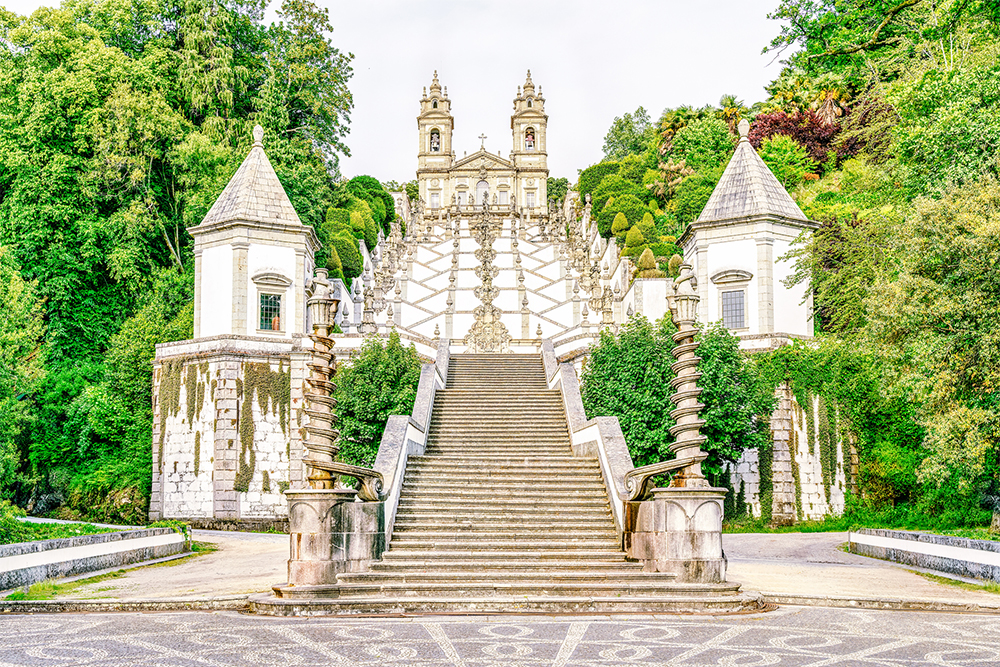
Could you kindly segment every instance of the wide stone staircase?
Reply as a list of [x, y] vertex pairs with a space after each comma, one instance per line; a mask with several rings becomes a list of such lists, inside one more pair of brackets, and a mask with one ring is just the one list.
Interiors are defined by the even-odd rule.
[[560, 390], [549, 390], [539, 355], [464, 354], [451, 357], [446, 388], [436, 393], [426, 455], [409, 459], [389, 549], [369, 573], [339, 574], [335, 597], [320, 604], [344, 612], [527, 611], [732, 611], [753, 601], [737, 601], [738, 584], [708, 585], [676, 583], [670, 574], [642, 572], [640, 564], [626, 561], [597, 459], [573, 456]]

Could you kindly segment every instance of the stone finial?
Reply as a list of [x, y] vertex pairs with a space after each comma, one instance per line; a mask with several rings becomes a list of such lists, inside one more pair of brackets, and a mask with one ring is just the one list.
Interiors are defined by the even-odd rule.
[[543, 334], [542, 327], [540, 323], [539, 322], [536, 332], [536, 337], [538, 338], [542, 338]]
[[743, 117], [738, 124], [738, 132], [740, 137], [740, 141], [748, 141], [748, 135], [750, 127], [750, 123]]
[[439, 339], [440, 335], [440, 329], [439, 324], [435, 323], [434, 333], [434, 337]]
[[254, 126], [252, 134], [254, 141], [253, 146], [262, 148], [263, 144], [262, 143], [264, 132], [262, 126], [258, 124]]

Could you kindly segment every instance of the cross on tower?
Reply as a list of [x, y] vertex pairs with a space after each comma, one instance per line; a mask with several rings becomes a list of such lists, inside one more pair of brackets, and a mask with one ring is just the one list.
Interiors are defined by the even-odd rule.
[[481, 139], [481, 150], [485, 149], [484, 148], [484, 144], [485, 140], [488, 137], [484, 134], [482, 134], [477, 137]]

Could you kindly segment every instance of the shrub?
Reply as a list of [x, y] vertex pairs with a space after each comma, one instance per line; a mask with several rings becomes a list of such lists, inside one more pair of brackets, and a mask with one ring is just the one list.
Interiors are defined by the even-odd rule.
[[620, 165], [616, 162], [602, 162], [585, 169], [580, 172], [576, 188], [580, 195], [581, 199], [584, 199], [586, 194], [592, 194], [594, 190], [606, 176], [617, 173]]
[[659, 235], [652, 214], [648, 212], [643, 215], [641, 220], [634, 226], [642, 235], [646, 243], [654, 243], [659, 241]]
[[763, 141], [759, 155], [785, 189], [790, 189], [804, 180], [806, 175], [816, 170], [816, 163], [809, 156], [806, 150], [792, 138], [786, 135], [776, 135]]
[[626, 194], [618, 197], [603, 210], [598, 218], [598, 229], [600, 234], [606, 238], [612, 236], [613, 222], [618, 213], [624, 214], [630, 226], [639, 221], [647, 210], [641, 201], [632, 195]]
[[647, 247], [642, 252], [637, 262], [637, 277], [642, 278], [662, 278], [666, 277], [666, 273], [658, 269], [654, 256], [651, 250]]
[[355, 278], [361, 275], [363, 271], [363, 259], [359, 249], [357, 240], [345, 232], [341, 232], [331, 237], [329, 241], [332, 249], [336, 252], [341, 264], [341, 269], [348, 283]]
[[683, 159], [689, 167], [699, 171], [724, 166], [728, 161], [735, 147], [735, 139], [725, 122], [717, 118], [706, 118], [693, 121], [675, 133], [672, 142], [672, 151], [676, 159]]
[[617, 239], [625, 236], [632, 225], [624, 214], [625, 213], [618, 212], [615, 216], [611, 228], [611, 232]]
[[703, 173], [697, 173], [684, 179], [678, 187], [676, 197], [676, 213], [678, 221], [685, 224], [692, 222], [698, 218], [709, 199], [722, 174], [722, 168]]
[[633, 227], [626, 233], [625, 244], [626, 247], [637, 247], [646, 245], [646, 239], [638, 227]]
[[340, 367], [335, 377], [338, 420], [337, 424], [341, 434], [340, 460], [351, 464], [369, 467], [373, 465], [389, 415], [408, 415], [412, 412], [422, 364], [414, 346], [403, 347], [398, 333], [392, 330], [387, 340], [374, 336], [368, 338], [363, 344], [358, 355]]
[[592, 196], [592, 215], [599, 216], [605, 206], [611, 198], [618, 198], [625, 195], [632, 195], [641, 201], [645, 196], [645, 191], [642, 187], [624, 179], [616, 174], [613, 174], [606, 177], [595, 190]]

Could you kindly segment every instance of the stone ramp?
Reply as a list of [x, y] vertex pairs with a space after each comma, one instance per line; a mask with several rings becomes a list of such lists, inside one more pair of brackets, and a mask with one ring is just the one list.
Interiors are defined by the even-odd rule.
[[738, 595], [739, 584], [678, 584], [672, 574], [643, 572], [640, 564], [627, 561], [617, 532], [597, 458], [574, 458], [560, 390], [548, 390], [540, 355], [467, 354], [451, 357], [446, 388], [436, 392], [426, 454], [409, 460], [389, 548], [369, 572], [339, 574], [336, 586], [310, 588], [309, 594], [323, 599], [286, 598], [254, 603], [264, 613], [479, 612], [659, 612], [728, 611], [756, 608], [756, 600]]

